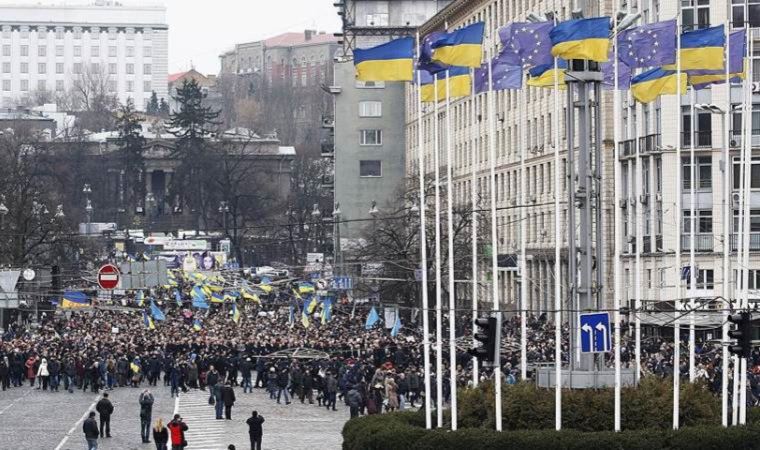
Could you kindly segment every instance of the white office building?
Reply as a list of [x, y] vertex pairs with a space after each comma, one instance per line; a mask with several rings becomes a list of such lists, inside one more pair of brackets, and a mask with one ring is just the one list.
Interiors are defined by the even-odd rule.
[[77, 90], [81, 86], [95, 86], [116, 96], [121, 103], [132, 97], [138, 109], [143, 109], [154, 90], [160, 98], [167, 98], [168, 58], [168, 29], [165, 6], [158, 4], [131, 6], [112, 1], [96, 0], [89, 4], [74, 5], [67, 3], [52, 5], [0, 5], [0, 108], [13, 107], [37, 92], [46, 91], [57, 97]]

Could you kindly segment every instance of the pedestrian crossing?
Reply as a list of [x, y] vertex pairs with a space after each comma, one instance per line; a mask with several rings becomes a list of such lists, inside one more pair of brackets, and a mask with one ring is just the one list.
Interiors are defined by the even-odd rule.
[[185, 449], [192, 450], [227, 450], [227, 440], [231, 423], [228, 421], [216, 419], [214, 405], [208, 405], [209, 391], [191, 390], [189, 392], [181, 394], [179, 399], [178, 412], [188, 426], [188, 430], [185, 434], [188, 445]]

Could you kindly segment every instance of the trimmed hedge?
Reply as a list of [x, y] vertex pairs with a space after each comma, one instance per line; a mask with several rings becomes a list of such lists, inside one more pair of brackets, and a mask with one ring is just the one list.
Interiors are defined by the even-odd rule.
[[760, 449], [760, 426], [754, 424], [743, 427], [723, 428], [719, 426], [687, 427], [676, 431], [664, 429], [635, 430], [616, 433], [609, 431], [596, 432], [537, 430], [495, 432], [489, 429], [477, 428], [467, 428], [452, 432], [442, 429], [429, 431], [420, 427], [420, 415], [416, 412], [401, 412], [362, 417], [348, 421], [343, 430], [343, 450], [395, 450], [524, 449], [538, 450], [571, 449], [585, 450], [592, 449], [689, 449]]

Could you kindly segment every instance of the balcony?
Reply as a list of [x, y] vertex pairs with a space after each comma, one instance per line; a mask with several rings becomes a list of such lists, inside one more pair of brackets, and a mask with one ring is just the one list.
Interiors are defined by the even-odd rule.
[[693, 133], [689, 132], [682, 132], [682, 147], [690, 147], [691, 145], [692, 134], [694, 135], [695, 141], [695, 147], [704, 148], [712, 148], [712, 130], [698, 130]]
[[[741, 130], [730, 130], [730, 148], [738, 148], [742, 145], [743, 139], [743, 135]], [[760, 146], [760, 129], [752, 129], [752, 143], [753, 147]]]
[[[713, 233], [696, 233], [694, 237], [694, 249], [698, 252], [713, 252], [714, 238]], [[688, 234], [682, 234], [681, 239], [681, 244], [682, 252], [687, 253], [691, 248], [691, 235], [687, 233]]]
[[640, 152], [645, 153], [653, 152], [658, 151], [658, 148], [661, 147], [661, 134], [650, 134], [639, 138], [639, 144]]
[[[750, 233], [749, 238], [749, 251], [760, 251], [760, 233]], [[731, 236], [731, 251], [737, 251], [739, 237], [738, 233], [733, 233]]]

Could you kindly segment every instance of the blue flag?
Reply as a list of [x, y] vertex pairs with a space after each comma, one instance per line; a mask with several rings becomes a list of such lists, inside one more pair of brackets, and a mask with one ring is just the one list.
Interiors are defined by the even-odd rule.
[[[522, 89], [522, 67], [518, 65], [508, 64], [502, 54], [493, 59], [491, 68], [492, 72], [493, 90], [498, 91], [510, 89]], [[475, 93], [481, 93], [489, 90], [488, 65], [487, 63], [475, 70], [474, 76], [475, 88]]]
[[151, 313], [152, 317], [156, 320], [160, 321], [164, 321], [166, 318], [164, 314], [155, 304], [152, 298], [151, 299], [150, 305]]
[[400, 316], [397, 311], [396, 320], [393, 327], [391, 331], [391, 336], [395, 338], [398, 334], [402, 326]]
[[174, 293], [175, 300], [178, 306], [182, 306], [182, 296], [178, 289], [177, 291], [175, 288]]
[[668, 64], [676, 64], [676, 46], [677, 42], [676, 27], [676, 19], [644, 25], [622, 31], [618, 36], [618, 58], [630, 68], [640, 68], [660, 66]]
[[192, 292], [192, 306], [196, 308], [205, 309], [209, 309], [209, 306], [206, 300], [205, 294], [199, 286], [195, 286]]
[[433, 51], [432, 44], [446, 34], [443, 32], [432, 32], [423, 38], [420, 44], [417, 67], [418, 70], [425, 71], [429, 74], [435, 74], [443, 71], [449, 66], [439, 63], [432, 60]]
[[370, 329], [380, 320], [379, 316], [374, 306], [373, 306], [366, 320], [365, 327], [365, 329], [369, 330]]
[[506, 64], [530, 67], [553, 63], [553, 58], [551, 51], [552, 44], [549, 34], [554, 26], [552, 22], [526, 23], [517, 22], [500, 29], [499, 35], [504, 48], [499, 56]]

